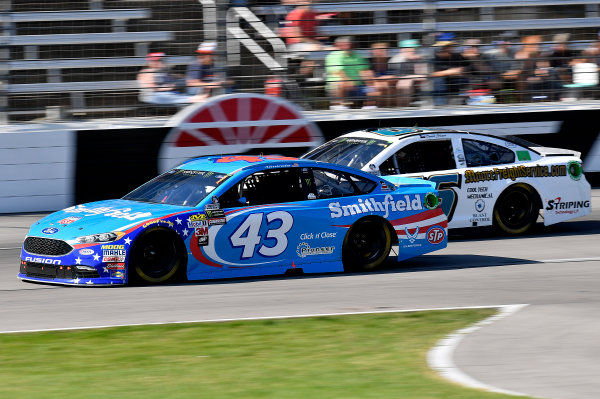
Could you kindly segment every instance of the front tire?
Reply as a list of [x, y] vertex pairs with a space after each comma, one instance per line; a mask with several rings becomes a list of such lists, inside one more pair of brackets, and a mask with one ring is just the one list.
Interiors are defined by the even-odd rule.
[[134, 283], [151, 284], [156, 284], [163, 283], [174, 280], [184, 271], [186, 264], [185, 249], [176, 234], [169, 230], [162, 228], [154, 228], [143, 232], [135, 241], [132, 248], [129, 261], [129, 273], [130, 281]]
[[507, 189], [501, 194], [496, 203], [494, 210], [494, 226], [504, 233], [511, 235], [516, 235], [523, 234], [532, 229], [536, 223], [539, 212], [539, 207], [536, 194], [530, 186], [517, 185]]
[[345, 270], [350, 271], [366, 271], [375, 269], [385, 261], [390, 253], [392, 240], [390, 231], [387, 225], [381, 220], [374, 218], [368, 218], [360, 220], [351, 226], [344, 240], [342, 251], [343, 262]]

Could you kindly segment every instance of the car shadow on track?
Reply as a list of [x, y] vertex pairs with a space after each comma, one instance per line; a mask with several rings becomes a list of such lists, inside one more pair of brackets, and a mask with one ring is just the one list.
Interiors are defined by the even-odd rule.
[[457, 229], [449, 231], [449, 241], [453, 242], [468, 241], [474, 242], [478, 241], [507, 240], [527, 238], [554, 237], [581, 235], [591, 235], [600, 234], [600, 220], [588, 220], [585, 219], [581, 220], [571, 221], [548, 226], [544, 226], [543, 223], [537, 223], [535, 227], [527, 234], [515, 236], [502, 235], [490, 227]]
[[200, 281], [191, 281], [173, 284], [168, 284], [172, 286], [181, 285], [222, 285], [243, 284], [251, 282], [272, 281], [296, 279], [318, 279], [347, 276], [393, 274], [432, 271], [490, 267], [507, 266], [519, 264], [532, 264], [541, 262], [528, 259], [505, 257], [477, 255], [464, 255], [458, 254], [440, 255], [432, 254], [430, 255], [424, 255], [399, 262], [392, 260], [387, 261], [381, 268], [371, 271], [358, 272], [303, 274], [301, 269], [295, 269], [293, 273], [283, 275], [252, 277], [246, 277], [230, 279], [220, 279]]

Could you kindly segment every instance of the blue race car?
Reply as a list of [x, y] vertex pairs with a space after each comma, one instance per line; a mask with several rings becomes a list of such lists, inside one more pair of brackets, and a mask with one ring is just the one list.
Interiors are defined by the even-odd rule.
[[281, 274], [294, 270], [311, 273], [375, 269], [387, 259], [393, 246], [398, 261], [447, 247], [447, 219], [442, 211], [434, 184], [423, 180], [397, 177], [392, 182], [352, 168], [313, 161], [273, 156], [222, 156], [191, 160], [159, 176], [118, 200], [109, 200], [74, 206], [47, 216], [32, 226], [23, 244], [19, 278], [28, 281], [73, 285], [122, 285], [128, 283], [151, 284], [184, 279], [194, 280]]

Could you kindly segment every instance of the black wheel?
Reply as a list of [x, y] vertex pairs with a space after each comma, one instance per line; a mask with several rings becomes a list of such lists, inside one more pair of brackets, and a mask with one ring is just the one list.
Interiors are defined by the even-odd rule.
[[382, 264], [387, 258], [391, 249], [391, 234], [389, 229], [385, 223], [381, 220], [373, 218], [368, 218], [359, 221], [352, 225], [344, 240], [342, 251], [343, 263], [346, 270], [371, 270], [376, 268]]
[[522, 234], [530, 230], [536, 223], [539, 211], [539, 207], [536, 200], [537, 197], [531, 188], [527, 186], [514, 186], [507, 189], [501, 194], [496, 203], [494, 210], [494, 225], [503, 232], [512, 235]]
[[165, 282], [176, 279], [185, 268], [186, 263], [185, 250], [176, 235], [169, 230], [162, 228], [157, 228], [144, 231], [135, 241], [132, 248], [129, 261], [129, 274], [130, 280], [134, 283], [156, 284]]

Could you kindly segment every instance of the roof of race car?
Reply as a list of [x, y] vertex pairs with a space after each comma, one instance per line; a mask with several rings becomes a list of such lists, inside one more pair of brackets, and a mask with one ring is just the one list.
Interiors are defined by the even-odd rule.
[[443, 133], [469, 133], [465, 132], [442, 128], [429, 127], [425, 128], [413, 127], [387, 127], [385, 128], [366, 129], [365, 131], [368, 132], [386, 136], [397, 136], [413, 134]]
[[[269, 156], [243, 155], [230, 155], [226, 156], [208, 156], [192, 159], [185, 162], [176, 167], [176, 169], [194, 170], [201, 171], [210, 171], [218, 173], [230, 174], [237, 171], [251, 169], [267, 169], [277, 167], [284, 167], [315, 166], [324, 163], [312, 160], [273, 155]], [[337, 165], [327, 164], [327, 166], [336, 169], [353, 169]], [[363, 174], [365, 173], [354, 169], [352, 173], [358, 173]]]

